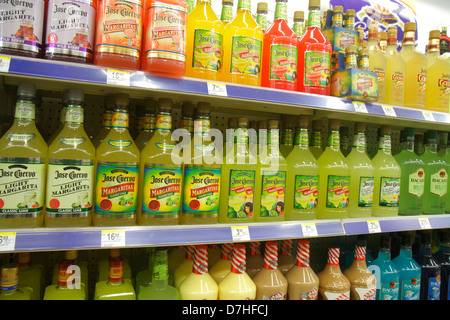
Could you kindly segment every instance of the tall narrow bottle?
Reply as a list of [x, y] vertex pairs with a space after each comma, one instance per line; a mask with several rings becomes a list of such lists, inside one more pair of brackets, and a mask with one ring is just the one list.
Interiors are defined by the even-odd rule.
[[267, 241], [265, 245], [264, 266], [252, 279], [256, 285], [256, 300], [286, 300], [288, 284], [286, 279], [278, 268], [278, 246], [276, 241]]
[[318, 159], [324, 150], [323, 151], [322, 142], [322, 129], [323, 125], [321, 120], [313, 120], [312, 122], [311, 137], [309, 145], [309, 149], [316, 159]]
[[437, 153], [437, 141], [438, 135], [436, 130], [428, 130], [425, 135], [425, 151], [421, 158], [424, 163], [425, 179], [423, 200], [422, 207], [422, 214], [444, 214], [445, 210], [448, 178], [447, 165], [443, 158], [440, 157]]
[[294, 12], [293, 21], [294, 23], [292, 28], [295, 34], [300, 38], [302, 37], [305, 31], [305, 25], [304, 16], [304, 12], [302, 11], [296, 11]]
[[128, 130], [129, 122], [129, 98], [127, 94], [118, 93], [115, 97], [115, 104], [110, 131], [97, 149], [96, 154], [97, 168], [95, 202], [95, 213], [93, 217], [93, 222], [95, 226], [119, 226], [134, 225], [136, 221], [139, 161], [140, 161], [140, 152], [133, 140]]
[[276, 4], [274, 20], [272, 24], [264, 34], [261, 79], [261, 86], [277, 89], [296, 91], [298, 74], [297, 68], [298, 64], [298, 37], [289, 26], [287, 20], [287, 0], [276, 0]]
[[232, 264], [232, 260], [233, 250], [234, 245], [231, 243], [223, 243], [221, 246], [221, 256], [219, 260], [210, 268], [209, 272], [211, 276], [217, 284], [221, 284], [220, 283], [230, 271], [230, 268]]
[[222, 4], [221, 15], [220, 19], [222, 22], [224, 26], [230, 22], [231, 22], [234, 16], [233, 9], [233, 0], [222, 0]]
[[384, 54], [381, 50], [378, 44], [378, 21], [370, 21], [369, 26], [368, 51], [369, 49], [369, 67], [371, 71], [376, 72], [377, 76], [378, 90], [378, 103], [385, 103], [386, 79], [386, 58]]
[[143, 150], [153, 136], [155, 132], [156, 118], [156, 101], [149, 99], [145, 100], [145, 104], [142, 116], [140, 118], [140, 124], [141, 128], [135, 140], [135, 142], [141, 152]]
[[33, 288], [29, 286], [24, 286], [19, 284], [19, 266], [16, 264], [6, 264], [2, 266], [0, 272], [1, 272], [0, 289], [0, 300], [33, 300]]
[[258, 241], [251, 241], [249, 251], [247, 255], [247, 271], [248, 275], [252, 278], [263, 268], [264, 262], [264, 257], [262, 254], [263, 247], [262, 246], [263, 243]]
[[[198, 224], [217, 223], [218, 219], [220, 190], [221, 182], [221, 161], [220, 156], [212, 137], [212, 130], [210, 126], [210, 103], [198, 102], [196, 117], [194, 123], [194, 133], [189, 147], [191, 152], [190, 163], [184, 165], [184, 169], [183, 178], [184, 184], [182, 192], [181, 224]], [[185, 154], [183, 152], [183, 162], [185, 158]]]
[[[15, 112], [15, 116], [13, 124], [0, 140], [0, 169], [2, 173], [2, 179], [3, 189], [0, 198], [0, 224], [2, 228], [32, 228], [42, 226], [44, 219], [45, 177], [45, 165], [48, 155], [48, 147], [35, 125], [35, 106], [36, 88], [33, 84], [24, 83], [18, 85]], [[21, 177], [20, 187], [16, 177]]]
[[391, 149], [391, 126], [387, 125], [382, 125], [380, 129], [380, 140], [377, 154], [376, 154], [372, 160], [373, 165], [375, 169], [374, 180], [374, 191], [372, 215], [377, 217], [382, 216], [398, 216], [398, 210], [400, 191], [401, 169], [392, 154]]
[[[260, 86], [261, 82], [261, 67], [263, 43], [263, 32], [261, 28], [254, 19], [251, 13], [251, 0], [238, 0], [237, 13], [233, 20], [225, 26], [224, 33], [223, 48], [225, 48], [223, 62], [223, 81], [233, 83]], [[243, 50], [242, 48], [249, 48]]]
[[222, 68], [223, 62], [222, 60], [224, 52], [223, 47], [223, 24], [214, 12], [211, 6], [211, 0], [197, 0], [196, 7], [189, 13], [189, 22], [187, 25], [187, 30], [186, 65], [185, 76], [189, 77], [213, 80], [222, 80]]
[[309, 0], [309, 7], [308, 26], [303, 36], [299, 41], [298, 50], [298, 71], [297, 91], [325, 95], [330, 95], [330, 69], [332, 48], [330, 43], [323, 34], [321, 30], [320, 0]]
[[449, 112], [450, 90], [449, 86], [450, 80], [450, 61], [440, 56], [440, 30], [432, 30], [429, 34], [429, 41], [426, 56], [428, 61], [427, 72], [425, 106], [427, 110], [436, 111], [447, 113]]
[[402, 41], [402, 47], [400, 53], [407, 67], [405, 73], [405, 94], [404, 105], [405, 107], [425, 109], [426, 81], [428, 60], [425, 55], [415, 49], [416, 30], [416, 26], [415, 22], [406, 22], [404, 29], [404, 37]]
[[[268, 120], [266, 139], [258, 156], [256, 171], [255, 198], [255, 204], [254, 208], [255, 216], [255, 221], [262, 222], [277, 221], [281, 221], [285, 220], [284, 213], [285, 202], [286, 176], [287, 171], [286, 161], [279, 151], [279, 137], [278, 120]], [[264, 133], [262, 138], [264, 140]]]
[[405, 91], [405, 77], [406, 67], [405, 62], [398, 51], [397, 36], [397, 26], [392, 26], [388, 28], [387, 35], [388, 35], [387, 42], [387, 46], [385, 54], [386, 60], [386, 70], [385, 103], [391, 105], [402, 106], [404, 105]]
[[421, 277], [420, 296], [420, 300], [440, 300], [441, 274], [441, 269], [440, 265], [432, 255], [431, 238], [431, 231], [430, 233], [422, 235], [420, 244], [419, 253], [415, 258], [421, 269]]
[[45, 216], [45, 224], [49, 227], [85, 227], [91, 225], [94, 197], [95, 163], [95, 148], [84, 129], [84, 92], [80, 89], [69, 89], [67, 95], [67, 103], [65, 115], [65, 126], [49, 147], [48, 156], [47, 180]]
[[290, 175], [286, 181], [285, 219], [288, 221], [293, 220], [314, 220], [316, 216], [319, 180], [319, 167], [316, 159], [308, 146], [308, 124], [309, 120], [307, 116], [299, 116], [297, 125], [297, 129], [295, 137], [295, 146], [289, 155], [286, 159], [287, 165], [287, 170]]
[[328, 257], [327, 262], [325, 266], [322, 271], [318, 273], [319, 283], [319, 300], [350, 300], [350, 282], [344, 274], [343, 274], [339, 265], [340, 249], [339, 247], [332, 247], [328, 249]]
[[178, 224], [181, 205], [182, 173], [181, 159], [174, 161], [172, 155], [172, 151], [175, 147], [175, 143], [172, 139], [172, 118], [171, 113], [173, 101], [167, 98], [160, 98], [158, 102], [158, 111], [156, 119], [156, 131], [141, 153], [139, 179], [141, 182], [138, 192], [138, 223], [141, 225], [159, 225]]
[[244, 244], [237, 244], [233, 246], [232, 262], [230, 271], [222, 280], [219, 284], [219, 300], [254, 300], [256, 296], [256, 285], [246, 272], [246, 248]]
[[217, 284], [208, 272], [208, 256], [207, 245], [197, 245], [196, 247], [194, 261], [192, 271], [181, 284], [180, 289], [181, 300], [218, 300], [218, 293], [219, 289]]
[[340, 121], [335, 119], [330, 119], [328, 127], [328, 139], [327, 146], [325, 150], [318, 159], [319, 171], [319, 182], [318, 205], [316, 210], [318, 219], [342, 219], [348, 217], [348, 201], [350, 194], [350, 173], [347, 161], [340, 151], [339, 131]]

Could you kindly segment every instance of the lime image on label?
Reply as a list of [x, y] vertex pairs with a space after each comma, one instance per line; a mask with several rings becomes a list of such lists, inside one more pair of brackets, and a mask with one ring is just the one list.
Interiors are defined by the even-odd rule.
[[231, 74], [246, 74], [250, 75], [259, 76], [261, 71], [262, 45], [262, 41], [255, 38], [243, 36], [234, 36], [232, 40], [231, 56], [230, 71]]
[[263, 171], [262, 178], [261, 200], [260, 217], [277, 216], [283, 216], [284, 214], [285, 191], [286, 185], [286, 171]]
[[328, 178], [327, 192], [326, 207], [329, 208], [347, 208], [348, 206], [349, 191], [350, 177], [348, 176], [343, 176], [329, 175]]
[[294, 208], [303, 210], [308, 209], [313, 209], [317, 207], [318, 201], [318, 194], [319, 176], [315, 175], [312, 176], [308, 175], [296, 175], [295, 178], [294, 201]]
[[374, 180], [374, 178], [372, 177], [360, 177], [359, 193], [358, 202], [358, 207], [371, 207], [373, 203]]
[[289, 45], [271, 44], [270, 69], [270, 80], [278, 80], [290, 82], [297, 82], [297, 64], [298, 58], [297, 51], [298, 51], [297, 47]]
[[379, 205], [386, 207], [397, 207], [399, 203], [400, 187], [400, 179], [398, 178], [385, 177], [381, 177], [380, 182], [380, 194]]
[[230, 170], [229, 192], [228, 203], [228, 209], [227, 216], [231, 218], [244, 218], [253, 216], [254, 193], [255, 185], [255, 170]]
[[222, 64], [222, 46], [223, 36], [218, 33], [213, 31], [200, 29], [195, 30], [194, 38], [193, 63], [192, 67], [202, 69], [206, 69], [210, 70], [217, 71], [221, 68]]

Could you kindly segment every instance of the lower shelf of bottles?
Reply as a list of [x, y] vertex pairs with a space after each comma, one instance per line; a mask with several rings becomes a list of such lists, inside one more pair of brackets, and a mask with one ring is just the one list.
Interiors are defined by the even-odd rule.
[[0, 252], [43, 251], [55, 250], [88, 249], [163, 246], [171, 246], [191, 244], [260, 241], [301, 238], [327, 237], [390, 232], [413, 230], [450, 228], [450, 215], [430, 215], [424, 216], [375, 217], [360, 219], [295, 221], [287, 222], [260, 223], [244, 224], [219, 224], [197, 225], [109, 227], [61, 228], [4, 229], [0, 229]]

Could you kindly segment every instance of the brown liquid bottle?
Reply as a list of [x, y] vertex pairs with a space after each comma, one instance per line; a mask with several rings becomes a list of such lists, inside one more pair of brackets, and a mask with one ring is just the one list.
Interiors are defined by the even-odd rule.
[[281, 248], [279, 257], [278, 262], [278, 268], [282, 273], [284, 276], [288, 272], [291, 267], [295, 264], [295, 258], [292, 253], [293, 253], [293, 244], [291, 239], [281, 240]]
[[322, 271], [318, 274], [319, 280], [319, 300], [350, 300], [350, 281], [345, 277], [341, 271], [339, 264], [340, 248], [336, 247], [328, 248], [328, 257], [326, 265]]
[[307, 240], [299, 240], [297, 246], [296, 261], [294, 266], [289, 270], [285, 276], [288, 282], [288, 300], [318, 300], [318, 295], [319, 279], [318, 277], [310, 266], [310, 242]]
[[250, 245], [250, 251], [247, 257], [247, 262], [246, 269], [248, 275], [252, 278], [263, 268], [264, 262], [264, 258], [261, 253], [262, 247], [262, 243], [260, 242], [251, 242]]
[[376, 294], [376, 278], [373, 273], [369, 271], [367, 267], [366, 260], [366, 241], [361, 239], [357, 241], [355, 247], [354, 260], [350, 267], [343, 272], [350, 282], [350, 300], [375, 300]]
[[253, 280], [256, 285], [256, 296], [255, 300], [286, 300], [288, 283], [286, 279], [278, 268], [278, 246], [276, 241], [269, 241], [265, 243], [264, 267], [253, 277]]

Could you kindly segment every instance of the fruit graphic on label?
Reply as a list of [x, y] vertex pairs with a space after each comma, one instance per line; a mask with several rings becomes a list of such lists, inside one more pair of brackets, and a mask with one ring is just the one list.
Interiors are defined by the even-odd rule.
[[59, 200], [57, 199], [51, 199], [50, 202], [50, 206], [52, 209], [56, 209], [59, 208], [60, 204]]
[[110, 200], [106, 199], [105, 199], [100, 202], [100, 208], [101, 206], [102, 210], [108, 211], [106, 210], [110, 210], [112, 206], [112, 202]]

